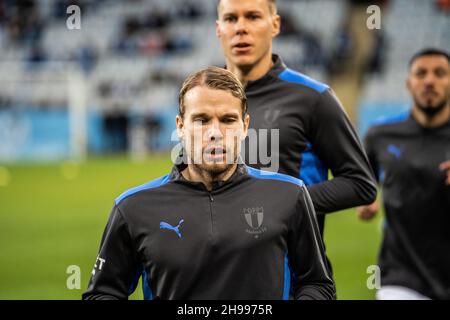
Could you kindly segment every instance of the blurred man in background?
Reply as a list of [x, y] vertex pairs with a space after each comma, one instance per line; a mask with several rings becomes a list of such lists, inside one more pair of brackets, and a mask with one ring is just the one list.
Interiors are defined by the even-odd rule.
[[[176, 299], [288, 299], [291, 289], [296, 300], [335, 299], [335, 287], [326, 265], [325, 256], [314, 210], [306, 188], [300, 180], [281, 174], [267, 176], [260, 171], [238, 162], [241, 142], [246, 137], [249, 121], [245, 94], [241, 83], [231, 72], [218, 68], [209, 68], [191, 75], [184, 83], [179, 96], [179, 114], [176, 119], [178, 133], [183, 145], [187, 161], [173, 167], [172, 173], [123, 194], [116, 201], [103, 237], [96, 265], [84, 299], [125, 299], [135, 290], [138, 279], [142, 273], [145, 298]], [[296, 274], [291, 283], [291, 273]]]
[[[252, 166], [280, 172], [303, 180], [308, 187], [316, 211], [322, 235], [324, 227], [324, 214], [356, 206], [373, 202], [376, 196], [376, 187], [366, 155], [354, 130], [337, 98], [328, 86], [286, 67], [279, 56], [272, 53], [272, 41], [280, 32], [280, 17], [277, 13], [276, 0], [219, 0], [218, 5], [218, 18], [216, 24], [216, 34], [220, 41], [226, 60], [226, 68], [234, 73], [244, 85], [248, 99], [248, 111], [252, 120], [250, 127], [258, 132], [279, 130], [279, 142], [273, 135], [267, 138], [267, 150], [271, 150], [271, 163], [264, 163], [260, 157], [254, 162], [249, 160], [256, 155], [249, 154], [247, 146], [246, 163]], [[259, 140], [256, 153], [261, 156], [261, 149], [266, 147], [264, 138]], [[332, 172], [334, 178], [328, 181], [328, 169]]]
[[[370, 129], [365, 139], [366, 150], [379, 182], [382, 184], [386, 218], [383, 242], [379, 258], [379, 265], [381, 269], [381, 288], [377, 293], [377, 299], [450, 299], [450, 212], [450, 58], [447, 52], [434, 49], [427, 49], [413, 55], [409, 65], [409, 73], [406, 85], [413, 99], [412, 111], [408, 116], [375, 126]], [[375, 201], [373, 205], [358, 208], [360, 218], [365, 220], [372, 219], [379, 210], [379, 204]]]

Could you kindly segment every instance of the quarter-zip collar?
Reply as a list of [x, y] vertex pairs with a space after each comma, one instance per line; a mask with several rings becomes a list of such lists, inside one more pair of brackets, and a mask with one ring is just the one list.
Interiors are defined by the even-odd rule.
[[172, 168], [170, 175], [170, 181], [182, 184], [191, 188], [213, 193], [224, 191], [246, 179], [249, 179], [247, 167], [244, 163], [238, 162], [237, 166], [235, 171], [229, 179], [225, 181], [218, 181], [213, 183], [213, 187], [211, 191], [208, 191], [205, 185], [201, 182], [195, 182], [187, 180], [181, 173], [184, 169], [188, 168], [186, 164], [176, 165]]
[[277, 81], [278, 77], [279, 74], [284, 71], [287, 67], [279, 56], [275, 54], [272, 55], [272, 60], [274, 64], [264, 76], [256, 80], [252, 81], [248, 81], [246, 84], [246, 93], [250, 93], [255, 90], [259, 88], [264, 87], [269, 84], [275, 81]]

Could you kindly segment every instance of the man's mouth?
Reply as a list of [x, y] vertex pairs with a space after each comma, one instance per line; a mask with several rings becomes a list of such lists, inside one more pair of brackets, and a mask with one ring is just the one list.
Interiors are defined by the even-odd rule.
[[251, 44], [250, 44], [246, 42], [240, 42], [232, 46], [232, 48], [236, 51], [239, 52], [245, 52], [251, 49]]
[[205, 149], [204, 154], [207, 156], [218, 157], [222, 157], [225, 153], [226, 155], [226, 149], [225, 149], [221, 147], [216, 146], [212, 147], [209, 147]]
[[436, 95], [438, 94], [434, 91], [430, 90], [429, 91], [425, 91], [423, 94], [423, 96], [428, 97], [438, 96]]
[[240, 42], [236, 44], [232, 47], [242, 48], [245, 48], [250, 46], [250, 44], [246, 42]]

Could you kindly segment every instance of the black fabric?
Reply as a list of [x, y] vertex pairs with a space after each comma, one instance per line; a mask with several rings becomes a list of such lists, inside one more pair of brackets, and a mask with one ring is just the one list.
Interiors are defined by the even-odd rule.
[[[246, 92], [248, 99], [248, 109], [250, 117], [250, 127], [258, 131], [275, 129], [279, 129], [279, 152], [271, 155], [279, 157], [279, 167], [277, 171], [303, 180], [307, 186], [319, 219], [320, 230], [323, 235], [324, 217], [320, 214], [333, 212], [373, 202], [376, 197], [376, 186], [366, 154], [342, 106], [329, 87], [297, 72], [293, 71], [304, 84], [284, 80], [279, 77], [288, 69], [277, 55], [273, 55], [274, 64], [270, 71], [260, 79], [246, 83]], [[255, 163], [247, 140], [245, 160], [248, 165], [257, 168], [272, 171], [272, 163], [267, 164], [259, 156]], [[314, 155], [315, 161], [310, 163], [305, 162], [305, 156], [307, 152]], [[322, 177], [318, 179], [310, 174], [322, 170]], [[265, 145], [258, 137], [257, 154], [259, 154], [261, 145]], [[271, 138], [269, 134], [266, 150], [270, 151]], [[334, 178], [328, 181], [328, 168], [332, 173]]]
[[[258, 170], [239, 164], [236, 171], [228, 181], [216, 183], [212, 191], [208, 191], [202, 183], [195, 183], [185, 180], [177, 167], [168, 175], [142, 187], [126, 193], [117, 199], [103, 237], [98, 256], [103, 262], [101, 266], [97, 263], [83, 299], [126, 299], [134, 289], [141, 274], [153, 297], [160, 299], [287, 299], [290, 287], [296, 299], [333, 299], [335, 295], [334, 283], [326, 264], [324, 251], [317, 224], [315, 212], [306, 189], [299, 180], [279, 174], [269, 179]], [[179, 226], [178, 230], [163, 228], [165, 222], [172, 227]], [[285, 268], [285, 261], [289, 266], [289, 274]], [[289, 287], [285, 286], [287, 278], [291, 283]]]
[[411, 288], [431, 298], [442, 299], [450, 299], [450, 186], [445, 185], [446, 173], [439, 169], [439, 164], [450, 159], [450, 121], [437, 129], [424, 129], [410, 115], [404, 119], [374, 126], [369, 130], [365, 139], [366, 148], [370, 161], [383, 188], [383, 198], [385, 209], [384, 237], [379, 257], [382, 285], [399, 285]]

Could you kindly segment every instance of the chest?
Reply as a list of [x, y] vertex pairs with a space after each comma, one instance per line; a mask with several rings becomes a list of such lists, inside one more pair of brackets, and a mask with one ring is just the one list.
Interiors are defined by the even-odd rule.
[[445, 173], [439, 169], [439, 164], [450, 158], [450, 138], [444, 135], [428, 134], [404, 135], [400, 134], [393, 136], [384, 138], [380, 140], [377, 146], [378, 154], [377, 159], [380, 164], [380, 168], [382, 171], [382, 178], [388, 183], [393, 181], [393, 179], [402, 179], [403, 182], [410, 181], [420, 182], [423, 185], [430, 184], [439, 184], [445, 180]]
[[[258, 162], [263, 164], [268, 161], [263, 157], [294, 154], [296, 156], [305, 150], [307, 145], [311, 141], [309, 124], [311, 115], [311, 107], [310, 102], [307, 97], [302, 98], [301, 94], [286, 91], [280, 87], [278, 92], [274, 86], [248, 95], [248, 111], [250, 118], [250, 123], [248, 137], [246, 140], [246, 150], [253, 150], [250, 155], [258, 155]], [[247, 163], [254, 164], [249, 159]], [[292, 159], [298, 162], [297, 159]]]
[[151, 209], [151, 218], [138, 221], [137, 244], [142, 259], [155, 270], [168, 270], [188, 272], [197, 272], [207, 264], [218, 265], [226, 261], [232, 261], [238, 256], [254, 255], [256, 253], [271, 254], [275, 251], [282, 252], [286, 250], [287, 242], [289, 219], [292, 209], [280, 199], [275, 201], [262, 198], [257, 196], [244, 196], [237, 190], [221, 194], [198, 193], [187, 197], [173, 195], [171, 203], [148, 204]]

